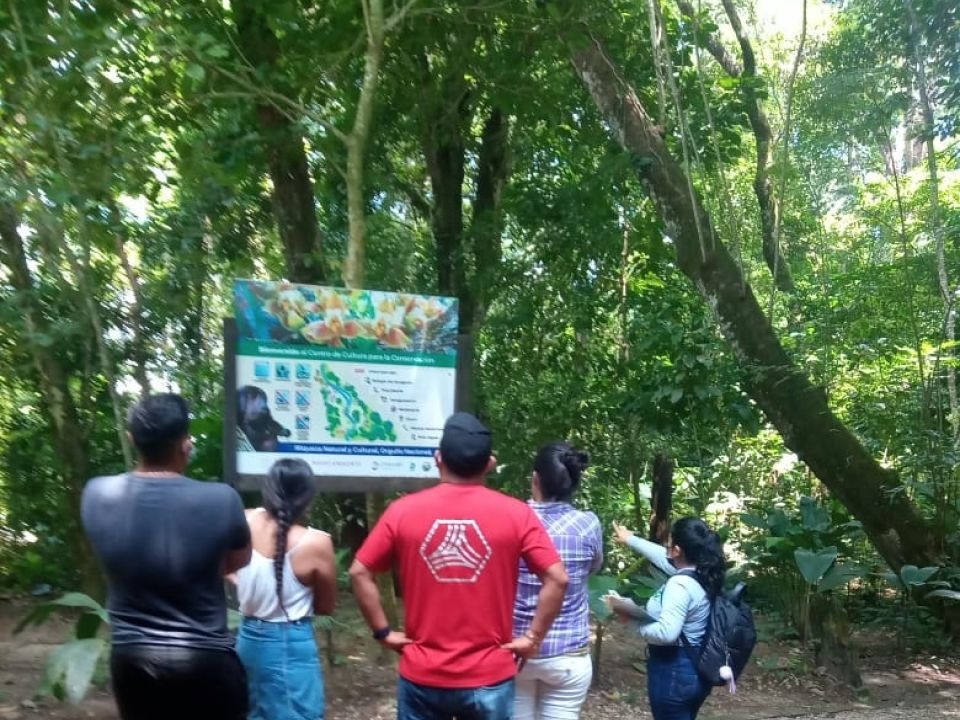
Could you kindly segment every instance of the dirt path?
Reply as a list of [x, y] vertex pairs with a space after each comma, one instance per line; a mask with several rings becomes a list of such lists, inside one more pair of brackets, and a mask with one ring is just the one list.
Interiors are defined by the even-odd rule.
[[[859, 695], [814, 671], [806, 655], [784, 644], [762, 644], [735, 697], [723, 692], [715, 692], [699, 715], [704, 720], [960, 720], [960, 660], [920, 654], [892, 654], [884, 639], [861, 638], [865, 691]], [[25, 612], [23, 604], [0, 602], [0, 720], [104, 720], [117, 717], [112, 699], [105, 690], [98, 690], [78, 706], [32, 697], [39, 683], [45, 657], [70, 633], [70, 625], [61, 619], [12, 637], [11, 629]], [[334, 634], [334, 648], [325, 669], [328, 720], [394, 720], [395, 668], [378, 662], [379, 649], [370, 638], [355, 609], [346, 604], [338, 612], [339, 623]], [[646, 720], [651, 717], [647, 708], [642, 646], [630, 638], [617, 636], [617, 628], [610, 628], [604, 642], [599, 686], [592, 690], [582, 715], [587, 720]], [[325, 649], [326, 638], [321, 634], [317, 642]]]
[[769, 720], [910, 720], [925, 720], [929, 718], [960, 718], [960, 709], [955, 703], [952, 707], [929, 707], [888, 709], [880, 710], [869, 708], [830, 714], [812, 715], [791, 715], [782, 716]]

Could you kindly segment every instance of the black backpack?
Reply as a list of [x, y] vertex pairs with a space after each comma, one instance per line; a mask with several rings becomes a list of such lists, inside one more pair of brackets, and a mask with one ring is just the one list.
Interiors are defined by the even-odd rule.
[[[739, 677], [746, 665], [756, 644], [757, 636], [751, 608], [743, 598], [746, 585], [741, 581], [734, 589], [717, 597], [712, 601], [710, 614], [702, 645], [698, 648], [691, 645], [681, 632], [681, 641], [687, 648], [701, 678], [713, 686], [727, 685], [729, 680], [720, 676], [721, 667], [727, 666], [731, 668], [734, 680]], [[684, 573], [695, 577], [694, 573]]]

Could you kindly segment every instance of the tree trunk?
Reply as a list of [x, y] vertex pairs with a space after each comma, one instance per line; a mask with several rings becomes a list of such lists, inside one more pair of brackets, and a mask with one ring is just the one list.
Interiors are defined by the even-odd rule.
[[[741, 48], [743, 62], [741, 66], [726, 49], [721, 41], [710, 33], [704, 33], [701, 39], [707, 49], [730, 76], [741, 78], [740, 90], [744, 101], [744, 106], [756, 143], [756, 159], [753, 187], [757, 200], [760, 214], [763, 257], [774, 279], [776, 287], [785, 292], [793, 292], [795, 288], [788, 264], [782, 256], [779, 229], [778, 207], [769, 175], [771, 149], [773, 134], [761, 100], [758, 96], [756, 58], [752, 45], [744, 29], [732, 0], [723, 0], [724, 8]], [[683, 14], [692, 22], [697, 22], [698, 16], [690, 0], [677, 0], [677, 4]]]
[[784, 350], [740, 270], [720, 240], [701, 201], [689, 191], [688, 180], [679, 164], [671, 157], [652, 120], [631, 87], [622, 80], [623, 71], [612, 61], [596, 37], [588, 33], [572, 42], [572, 63], [616, 139], [631, 156], [640, 182], [655, 205], [669, 235], [675, 242], [679, 267], [695, 285], [715, 316], [741, 367], [745, 389], [783, 436], [786, 446], [793, 450], [864, 526], [865, 531], [883, 558], [896, 570], [908, 563], [927, 565], [937, 563], [933, 533], [907, 495], [895, 473], [880, 466], [855, 437], [833, 414], [822, 391], [815, 387]]
[[658, 452], [653, 458], [651, 480], [651, 515], [648, 536], [648, 540], [662, 544], [666, 544], [670, 536], [673, 493], [673, 478], [674, 464], [672, 459]]
[[132, 352], [134, 363], [134, 376], [140, 386], [141, 396], [150, 394], [150, 384], [147, 372], [147, 362], [148, 354], [143, 323], [143, 300], [139, 279], [126, 251], [126, 235], [120, 211], [112, 195], [108, 200], [111, 228], [114, 238], [117, 255], [130, 290], [132, 299], [127, 308], [127, 319], [132, 337]]
[[810, 615], [811, 629], [816, 640], [815, 661], [818, 668], [824, 668], [827, 673], [854, 688], [860, 688], [863, 684], [859, 669], [858, 654], [853, 644], [850, 623], [846, 613], [838, 599], [826, 594], [814, 593], [811, 599]]
[[367, 30], [367, 48], [365, 57], [363, 78], [352, 130], [346, 140], [347, 150], [347, 162], [346, 179], [349, 237], [347, 256], [344, 265], [343, 279], [348, 288], [362, 288], [364, 284], [365, 256], [365, 226], [364, 165], [377, 87], [379, 83], [379, 74], [383, 51], [385, 24], [382, 0], [370, 0], [364, 3], [364, 18]]
[[[100, 310], [94, 289], [88, 281], [89, 268], [86, 262], [82, 264], [67, 242], [63, 242], [62, 249], [77, 283], [77, 288], [82, 300], [96, 345], [99, 362], [106, 381], [108, 394], [110, 398], [118, 440], [126, 467], [132, 467], [134, 459], [130, 441], [127, 435], [125, 419], [117, 386], [115, 363], [110, 353], [100, 315]], [[89, 238], [84, 237], [84, 242], [89, 243]], [[86, 235], [85, 231], [81, 234]]]
[[502, 218], [501, 195], [510, 173], [509, 134], [509, 122], [499, 107], [494, 107], [484, 124], [478, 161], [475, 195], [470, 230], [473, 245], [474, 259], [473, 295], [475, 299], [472, 326], [461, 330], [475, 335], [483, 324], [502, 256]]
[[950, 413], [949, 417], [952, 441], [955, 447], [960, 445], [960, 411], [953, 357], [956, 334], [956, 324], [955, 293], [951, 290], [945, 254], [944, 237], [940, 208], [938, 165], [934, 141], [935, 131], [935, 117], [927, 86], [926, 64], [917, 17], [911, 0], [903, 0], [908, 18], [910, 43], [914, 58], [915, 77], [920, 101], [923, 137], [926, 147], [930, 201], [930, 223], [935, 243], [939, 286], [944, 305], [946, 349], [941, 351], [946, 355], [944, 365], [947, 381]]
[[[316, 217], [314, 193], [302, 134], [294, 121], [272, 104], [258, 103], [255, 109], [273, 188], [273, 201], [279, 234], [283, 244], [287, 269], [293, 282], [324, 282], [325, 276], [322, 258], [322, 246]], [[234, 12], [240, 48], [247, 59], [259, 70], [269, 76], [275, 72], [280, 56], [280, 44], [267, 22], [267, 6], [250, 0], [238, 0], [232, 4]]]
[[473, 115], [467, 83], [461, 71], [453, 70], [440, 81], [439, 88], [435, 87], [427, 57], [423, 55], [419, 60], [422, 74], [422, 100], [421, 139], [433, 197], [431, 225], [437, 251], [437, 268], [438, 290], [440, 294], [459, 297], [460, 305], [460, 326], [465, 333], [473, 326], [473, 299], [466, 279], [465, 254], [463, 248], [464, 227], [463, 208], [463, 185], [465, 174], [465, 150], [464, 133], [468, 131]]
[[[29, 346], [45, 407], [53, 430], [56, 453], [59, 460], [67, 498], [73, 512], [73, 517], [79, 519], [82, 489], [88, 477], [88, 460], [85, 447], [85, 433], [82, 428], [76, 406], [69, 390], [67, 373], [60, 361], [55, 348], [38, 340], [48, 328], [38, 303], [23, 244], [18, 232], [19, 216], [15, 207], [0, 202], [0, 248], [5, 256], [11, 284], [17, 292], [26, 331], [23, 342]], [[84, 589], [99, 597], [102, 587], [101, 576], [88, 541], [77, 521], [72, 534], [71, 550], [74, 554], [76, 565], [82, 574]]]

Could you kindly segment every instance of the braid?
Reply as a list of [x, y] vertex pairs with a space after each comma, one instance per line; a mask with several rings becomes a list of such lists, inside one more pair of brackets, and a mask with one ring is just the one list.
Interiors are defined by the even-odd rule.
[[277, 522], [276, 541], [276, 546], [273, 560], [276, 584], [276, 590], [279, 605], [285, 616], [289, 617], [283, 603], [283, 576], [286, 550], [287, 538], [292, 522], [288, 511], [284, 508], [279, 508], [275, 514]]
[[288, 535], [291, 528], [306, 512], [316, 492], [316, 480], [308, 464], [300, 459], [281, 459], [274, 463], [269, 470], [262, 489], [264, 507], [277, 522], [275, 551], [273, 559], [278, 603], [285, 616], [290, 620], [283, 601], [283, 577]]

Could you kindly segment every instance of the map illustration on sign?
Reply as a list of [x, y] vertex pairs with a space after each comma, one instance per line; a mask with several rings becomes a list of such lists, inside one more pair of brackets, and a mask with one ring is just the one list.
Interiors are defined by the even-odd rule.
[[331, 370], [328, 365], [322, 364], [317, 374], [322, 390], [327, 420], [327, 430], [334, 437], [350, 441], [356, 440], [396, 442], [397, 438], [392, 421], [384, 419], [378, 411], [370, 409], [362, 399], [354, 386], [343, 383], [336, 373]]
[[437, 476], [432, 459], [445, 421], [454, 409], [458, 305], [455, 298], [366, 290], [353, 290], [279, 282], [237, 280], [234, 284], [234, 305], [237, 329], [237, 472], [242, 475], [263, 475], [277, 458], [295, 455], [305, 458], [319, 476], [428, 478]]

